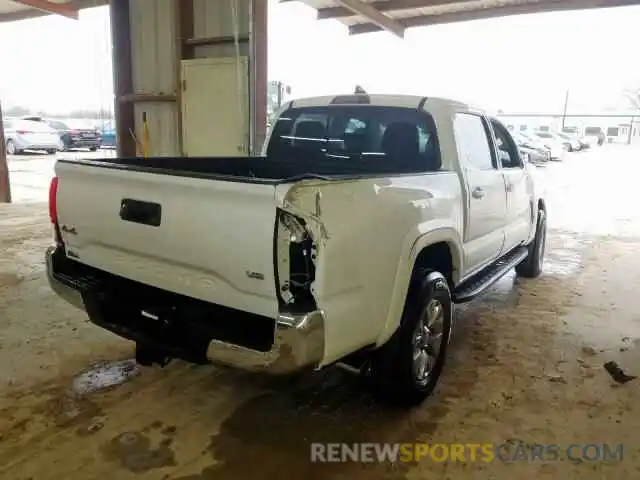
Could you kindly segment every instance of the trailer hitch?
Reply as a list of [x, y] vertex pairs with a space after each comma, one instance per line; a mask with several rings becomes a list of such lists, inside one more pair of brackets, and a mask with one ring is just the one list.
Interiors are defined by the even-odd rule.
[[156, 364], [163, 368], [173, 359], [168, 355], [166, 350], [148, 345], [137, 343], [135, 351], [135, 359], [138, 364], [144, 366], [152, 366]]

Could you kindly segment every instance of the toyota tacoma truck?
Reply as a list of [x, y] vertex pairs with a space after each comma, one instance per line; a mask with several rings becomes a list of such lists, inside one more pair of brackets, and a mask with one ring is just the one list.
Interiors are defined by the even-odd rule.
[[55, 293], [86, 312], [91, 322], [135, 342], [138, 363], [162, 365], [174, 357], [196, 363], [215, 363], [272, 374], [298, 373], [343, 364], [363, 372], [380, 396], [413, 405], [430, 395], [442, 373], [451, 336], [454, 304], [472, 300], [513, 268], [521, 277], [537, 277], [541, 272], [545, 249], [547, 208], [539, 186], [507, 129], [499, 120], [465, 104], [445, 99], [408, 96], [356, 94], [295, 100], [282, 107], [259, 157], [58, 159], [50, 191], [50, 214], [56, 240], [46, 253], [48, 278]]

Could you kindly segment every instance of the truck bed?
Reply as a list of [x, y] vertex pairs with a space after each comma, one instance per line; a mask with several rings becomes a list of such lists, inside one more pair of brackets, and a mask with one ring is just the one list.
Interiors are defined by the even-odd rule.
[[278, 183], [295, 181], [308, 176], [323, 177], [328, 180], [341, 178], [348, 179], [404, 173], [400, 165], [391, 162], [383, 156], [372, 155], [347, 157], [335, 156], [300, 155], [295, 157], [256, 156], [242, 157], [158, 157], [142, 158], [138, 157], [70, 160], [58, 160], [62, 163], [80, 164], [89, 166], [199, 178], [206, 178], [253, 183]]
[[276, 171], [254, 168], [260, 159], [196, 159], [172, 158], [130, 159], [62, 160], [56, 163], [55, 171], [58, 178], [57, 211], [59, 226], [67, 257], [81, 263], [144, 284], [216, 304], [274, 318], [278, 309], [274, 271], [274, 230], [278, 204], [275, 193], [278, 188]]

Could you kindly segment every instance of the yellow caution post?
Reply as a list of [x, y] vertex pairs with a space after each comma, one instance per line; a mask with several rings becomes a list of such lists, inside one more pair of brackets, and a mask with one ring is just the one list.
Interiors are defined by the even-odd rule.
[[149, 131], [147, 119], [147, 112], [143, 112], [142, 115], [143, 126], [142, 151], [142, 155], [145, 159], [149, 157]]

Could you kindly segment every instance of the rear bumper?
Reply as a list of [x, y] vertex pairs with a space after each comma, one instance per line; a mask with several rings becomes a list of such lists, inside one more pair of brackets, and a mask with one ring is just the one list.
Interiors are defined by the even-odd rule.
[[96, 138], [94, 139], [83, 139], [71, 140], [66, 144], [67, 148], [99, 148], [101, 143], [101, 138]]
[[21, 150], [61, 150], [63, 144], [53, 142], [41, 143], [37, 143], [21, 141], [17, 141], [16, 146]]
[[85, 310], [84, 300], [80, 291], [72, 287], [69, 282], [65, 282], [61, 277], [55, 274], [54, 267], [54, 260], [57, 249], [54, 245], [47, 249], [45, 256], [47, 271], [47, 279], [52, 290], [61, 298], [70, 304], [82, 310]]
[[261, 352], [216, 340], [211, 340], [207, 350], [207, 359], [212, 362], [224, 364], [248, 371], [265, 372], [273, 374], [288, 374], [310, 368], [318, 367], [324, 353], [324, 315], [320, 310], [301, 314], [293, 314], [279, 313], [276, 323], [273, 347], [268, 352]]
[[[164, 350], [170, 356], [198, 363], [210, 362], [223, 364], [244, 370], [280, 375], [318, 367], [324, 355], [324, 316], [322, 311], [295, 313], [280, 312], [275, 320], [263, 318], [259, 321], [270, 322], [272, 333], [267, 347], [257, 349], [229, 341], [223, 336], [216, 339], [217, 322], [229, 319], [240, 322], [250, 314], [211, 305], [213, 314], [204, 316], [200, 315], [196, 321], [175, 317], [170, 319], [170, 323], [154, 322], [144, 317], [139, 309], [118, 310], [120, 303], [127, 304], [126, 299], [107, 294], [108, 283], [99, 278], [74, 272], [74, 267], [89, 271], [93, 270], [68, 258], [60, 247], [50, 247], [46, 253], [47, 276], [50, 285], [54, 292], [73, 306], [87, 311], [91, 322], [130, 340]], [[140, 285], [143, 290], [151, 288]], [[111, 316], [107, 311], [117, 313]], [[151, 296], [160, 295], [155, 291]], [[167, 296], [175, 295], [166, 291]]]

